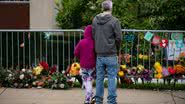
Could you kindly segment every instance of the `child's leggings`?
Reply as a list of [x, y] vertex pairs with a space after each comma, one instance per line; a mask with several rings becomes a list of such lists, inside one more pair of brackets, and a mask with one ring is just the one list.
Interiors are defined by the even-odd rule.
[[93, 91], [92, 82], [94, 78], [93, 79], [94, 75], [92, 74], [96, 74], [93, 72], [95, 72], [95, 68], [89, 69], [82, 68], [81, 71], [82, 76], [83, 84], [85, 87], [85, 100], [86, 102], [90, 102], [90, 101], [93, 96]]

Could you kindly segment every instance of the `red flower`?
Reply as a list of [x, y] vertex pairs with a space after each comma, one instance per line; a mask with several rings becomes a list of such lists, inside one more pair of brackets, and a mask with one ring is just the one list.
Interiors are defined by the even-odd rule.
[[52, 74], [56, 72], [56, 66], [55, 64], [52, 68], [51, 66], [50, 73]]
[[175, 74], [175, 70], [171, 67], [168, 67], [168, 70], [171, 75], [174, 75]]
[[49, 66], [47, 62], [41, 61], [39, 64], [46, 70], [50, 69], [49, 68]]

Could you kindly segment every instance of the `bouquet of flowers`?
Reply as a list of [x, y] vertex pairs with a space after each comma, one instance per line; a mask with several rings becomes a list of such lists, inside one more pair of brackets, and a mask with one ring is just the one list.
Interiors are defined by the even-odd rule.
[[50, 80], [49, 78], [47, 84], [49, 88], [56, 89], [65, 89], [69, 87], [67, 83], [67, 80], [66, 75], [65, 77], [63, 73], [54, 73], [53, 75], [52, 73]]
[[47, 76], [49, 73], [49, 66], [47, 62], [41, 61], [38, 66], [37, 65], [34, 69], [33, 67], [33, 74], [37, 76], [42, 75], [40, 74], [45, 75]]
[[170, 76], [169, 70], [165, 67], [162, 67], [162, 74], [164, 78]]
[[18, 74], [18, 70], [16, 69], [10, 68], [8, 69], [4, 68], [6, 69], [2, 69], [6, 71], [3, 72], [4, 76], [3, 85], [5, 87], [15, 87], [13, 86], [15, 79], [16, 81], [16, 78]]
[[126, 66], [127, 65], [120, 65], [120, 69], [118, 73], [119, 78], [120, 77], [125, 77], [123, 76], [127, 73]]
[[31, 88], [32, 86], [33, 77], [32, 70], [31, 68], [27, 69], [24, 68], [20, 70], [17, 69], [17, 71], [15, 75], [15, 80], [14, 78], [13, 86], [17, 88], [17, 87], [20, 88]]
[[154, 66], [155, 70], [155, 78], [159, 79], [163, 77], [162, 74], [162, 67], [160, 63], [159, 62], [155, 62]]
[[173, 67], [169, 66], [168, 69], [168, 71], [171, 77], [172, 76], [175, 74], [175, 71]]
[[181, 75], [185, 74], [185, 67], [179, 64], [174, 66], [175, 73]]
[[147, 81], [151, 81], [152, 79], [152, 71], [148, 69], [144, 69], [141, 73], [141, 78], [142, 78]]
[[6, 71], [1, 65], [0, 68], [0, 88], [2, 86], [3, 82], [6, 77]]

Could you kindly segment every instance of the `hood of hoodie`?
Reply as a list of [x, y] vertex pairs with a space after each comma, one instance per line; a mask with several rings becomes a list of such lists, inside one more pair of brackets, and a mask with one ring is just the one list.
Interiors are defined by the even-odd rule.
[[84, 38], [92, 38], [92, 27], [93, 26], [89, 25], [85, 28], [84, 34]]
[[110, 14], [104, 14], [102, 13], [96, 16], [97, 22], [97, 24], [102, 25], [106, 24], [106, 23], [112, 19], [112, 15]]

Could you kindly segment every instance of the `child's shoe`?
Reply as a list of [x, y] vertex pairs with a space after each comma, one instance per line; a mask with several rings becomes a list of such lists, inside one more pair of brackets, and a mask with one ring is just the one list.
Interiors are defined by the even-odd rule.
[[84, 104], [92, 104], [88, 102], [90, 101], [85, 101]]
[[91, 98], [90, 104], [95, 104], [95, 96]]

